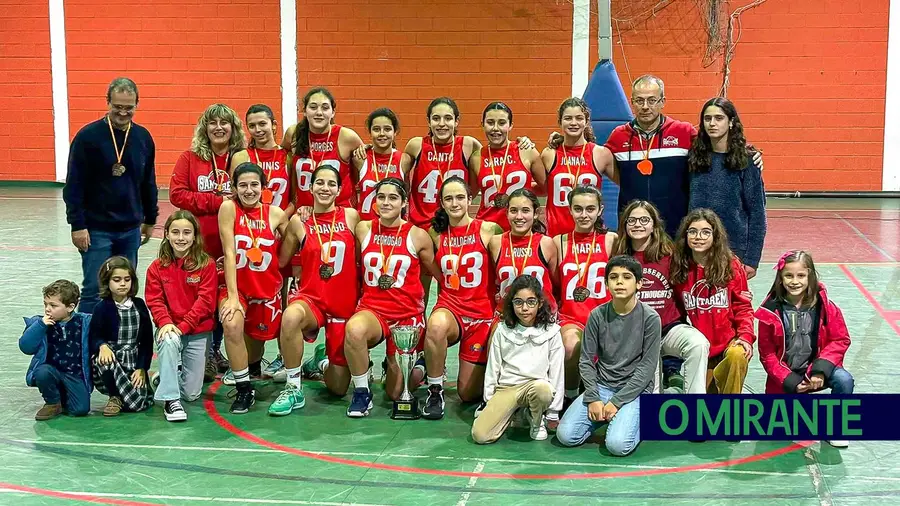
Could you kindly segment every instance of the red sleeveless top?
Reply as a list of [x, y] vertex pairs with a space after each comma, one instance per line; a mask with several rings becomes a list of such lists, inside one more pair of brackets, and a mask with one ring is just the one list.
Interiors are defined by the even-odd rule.
[[280, 147], [268, 150], [249, 147], [248, 151], [251, 161], [262, 168], [266, 176], [267, 182], [267, 189], [271, 191], [272, 199], [270, 204], [279, 207], [285, 211], [290, 204], [291, 196], [289, 194], [289, 183], [290, 177], [286, 161], [288, 153], [284, 149]]
[[494, 298], [496, 287], [494, 272], [490, 265], [489, 251], [482, 241], [481, 236], [482, 220], [477, 219], [464, 226], [452, 227], [446, 232], [439, 235], [439, 242], [435, 258], [442, 272], [441, 284], [437, 304], [448, 308], [456, 315], [479, 319], [492, 317], [495, 303]]
[[551, 312], [556, 313], [557, 309], [557, 303], [553, 293], [553, 288], [549, 269], [540, 251], [540, 242], [545, 235], [538, 233], [517, 237], [507, 232], [501, 236], [500, 252], [496, 264], [497, 280], [499, 284], [498, 297], [502, 300], [506, 295], [513, 280], [520, 275], [531, 275], [540, 281], [546, 298], [551, 306]]
[[350, 173], [352, 169], [349, 163], [341, 160], [338, 144], [339, 135], [342, 127], [338, 125], [332, 125], [329, 131], [321, 134], [309, 132], [310, 158], [299, 158], [294, 161], [294, 167], [297, 189], [297, 206], [313, 206], [313, 198], [311, 192], [312, 175], [316, 168], [322, 164], [329, 165], [338, 170], [341, 180], [341, 189], [336, 201], [337, 207], [352, 207], [355, 196]]
[[410, 187], [409, 220], [415, 225], [426, 230], [430, 227], [431, 220], [440, 205], [439, 198], [439, 192], [444, 180], [452, 176], [457, 176], [462, 178], [468, 183], [467, 161], [464, 156], [463, 149], [464, 136], [455, 136], [452, 144], [436, 145], [430, 136], [423, 137], [421, 151], [412, 172]]
[[355, 237], [352, 230], [347, 227], [345, 209], [338, 207], [333, 211], [311, 215], [305, 222], [307, 233], [299, 252], [300, 262], [302, 272], [298, 291], [308, 297], [325, 314], [340, 318], [348, 318], [353, 315], [358, 299], [359, 285], [358, 281]]
[[[605, 282], [606, 265], [609, 258], [606, 248], [606, 234], [584, 234], [572, 232], [561, 237], [563, 249], [563, 257], [560, 269], [561, 293], [560, 315], [564, 316], [585, 324], [592, 309], [610, 300], [611, 296], [607, 289]], [[590, 292], [585, 299], [580, 302], [576, 300], [576, 292], [583, 293], [578, 287], [587, 288]]]
[[[281, 241], [275, 237], [270, 225], [270, 205], [265, 205], [252, 209], [246, 209], [237, 203], [234, 226], [234, 235], [236, 255], [236, 278], [238, 290], [245, 298], [271, 300], [281, 289], [283, 280], [278, 263], [278, 250]], [[261, 261], [257, 263], [250, 261], [248, 253], [254, 246], [259, 248], [262, 253]]]
[[602, 183], [602, 178], [594, 165], [593, 158], [593, 150], [596, 144], [591, 142], [587, 142], [580, 146], [567, 147], [563, 145], [557, 148], [555, 161], [548, 174], [548, 195], [546, 203], [546, 214], [548, 235], [552, 237], [571, 232], [574, 228], [574, 221], [569, 210], [568, 195], [575, 186], [582, 184], [594, 185], [599, 191]]
[[378, 220], [375, 204], [375, 195], [374, 188], [378, 182], [388, 177], [395, 177], [403, 180], [404, 176], [400, 167], [402, 152], [393, 149], [391, 154], [376, 154], [373, 150], [369, 150], [361, 168], [357, 187], [358, 197], [357, 209], [361, 220]]
[[501, 195], [508, 195], [520, 188], [532, 189], [533, 179], [531, 172], [524, 165], [521, 159], [518, 142], [513, 141], [508, 144], [508, 148], [493, 150], [488, 146], [484, 146], [481, 151], [482, 161], [478, 177], [478, 183], [482, 193], [481, 203], [476, 218], [497, 223], [505, 232], [510, 229], [505, 206], [495, 207], [495, 203]]
[[[379, 221], [373, 221], [371, 229], [361, 244], [361, 260], [363, 271], [362, 295], [357, 309], [368, 309], [390, 320], [399, 320], [423, 315], [425, 309], [424, 298], [424, 290], [420, 277], [421, 269], [417, 252], [410, 235], [413, 224], [406, 222], [398, 227], [386, 227], [381, 225]], [[388, 289], [382, 289], [379, 285], [379, 280], [383, 280], [387, 277], [392, 278], [393, 282]]]

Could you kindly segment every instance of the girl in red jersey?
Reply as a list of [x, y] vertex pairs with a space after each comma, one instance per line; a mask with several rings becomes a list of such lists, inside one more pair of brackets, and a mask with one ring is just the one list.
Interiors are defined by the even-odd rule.
[[470, 217], [467, 211], [472, 199], [466, 182], [461, 178], [454, 176], [444, 181], [440, 191], [441, 207], [435, 214], [430, 232], [436, 251], [435, 260], [441, 271], [439, 296], [426, 325], [425, 349], [428, 395], [423, 408], [423, 416], [427, 419], [441, 419], [444, 413], [443, 375], [448, 347], [459, 342], [459, 372], [457, 380], [457, 392], [463, 402], [477, 401], [482, 395], [489, 336], [494, 313], [494, 297], [496, 290], [493, 271], [487, 246], [494, 235], [503, 232], [497, 224]]
[[492, 237], [488, 246], [494, 263], [497, 281], [499, 285], [496, 300], [500, 300], [505, 297], [510, 285], [515, 278], [524, 274], [532, 275], [540, 281], [553, 316], [557, 314], [558, 308], [554, 292], [554, 287], [557, 281], [557, 250], [551, 237], [547, 236], [545, 225], [536, 219], [536, 212], [539, 206], [539, 201], [532, 191], [523, 188], [513, 191], [507, 202], [507, 215], [511, 231]]
[[[198, 220], [205, 250], [215, 261], [223, 255], [218, 226], [218, 214], [221, 204], [232, 195], [230, 175], [239, 164], [250, 160], [246, 150], [242, 123], [236, 112], [225, 104], [213, 104], [199, 117], [191, 143], [191, 148], [183, 153], [176, 162], [170, 181], [170, 200], [172, 205], [191, 212]], [[207, 377], [215, 377], [216, 372], [225, 372], [229, 366], [228, 361], [221, 355], [222, 329], [217, 325], [214, 335], [207, 367]]]
[[755, 340], [751, 296], [743, 266], [730, 249], [724, 227], [716, 214], [708, 209], [700, 208], [690, 212], [680, 224], [671, 265], [671, 280], [692, 324], [703, 333], [710, 343], [707, 370], [707, 393], [741, 394]]
[[587, 184], [601, 189], [603, 173], [614, 180], [614, 168], [612, 155], [606, 147], [597, 144], [590, 123], [590, 109], [581, 98], [573, 97], [563, 101], [558, 110], [558, 122], [563, 131], [563, 142], [556, 148], [552, 142], [550, 147], [544, 149], [541, 155], [544, 165], [547, 169], [547, 187], [546, 218], [548, 233], [553, 236], [570, 232], [575, 226], [568, 208], [568, 195], [574, 186]]
[[578, 185], [568, 195], [570, 212], [574, 222], [574, 229], [566, 234], [555, 236], [553, 240], [558, 252], [560, 275], [559, 308], [561, 331], [566, 357], [566, 399], [573, 400], [579, 396], [581, 343], [586, 322], [591, 311], [596, 307], [612, 299], [605, 283], [606, 264], [617, 234], [608, 231], [602, 220], [603, 205], [600, 191], [590, 185]]
[[314, 200], [310, 191], [312, 173], [318, 166], [325, 164], [333, 166], [341, 175], [341, 192], [337, 199], [337, 207], [354, 207], [356, 176], [350, 165], [353, 152], [364, 143], [354, 130], [332, 123], [335, 114], [336, 104], [334, 97], [326, 88], [317, 87], [308, 91], [303, 98], [304, 117], [299, 123], [288, 128], [281, 146], [290, 151], [297, 191], [296, 205], [305, 220], [312, 210]]
[[294, 186], [287, 163], [288, 153], [275, 139], [275, 131], [277, 124], [272, 109], [264, 104], [251, 105], [246, 114], [245, 119], [250, 137], [247, 151], [250, 161], [262, 168], [268, 181], [267, 186], [263, 191], [261, 200], [263, 204], [276, 206], [284, 210], [287, 216], [293, 216], [295, 209], [293, 201], [295, 197]]
[[167, 421], [183, 421], [188, 418], [180, 400], [195, 401], [201, 394], [208, 346], [215, 324], [215, 304], [217, 281], [215, 264], [204, 251], [198, 221], [188, 210], [177, 210], [166, 221], [158, 258], [151, 263], [146, 274], [145, 300], [157, 328], [156, 339], [160, 369], [151, 381], [151, 385], [158, 378], [154, 400], [163, 404]]
[[[347, 322], [344, 349], [354, 388], [352, 401], [347, 411], [348, 417], [365, 417], [372, 407], [372, 395], [368, 381], [368, 350], [387, 338], [387, 364], [385, 391], [391, 399], [398, 399], [403, 389], [402, 376], [395, 355], [395, 349], [390, 329], [395, 326], [415, 326], [424, 331], [425, 294], [419, 275], [440, 275], [434, 260], [434, 245], [426, 232], [401, 218], [401, 213], [409, 202], [404, 181], [394, 178], [385, 178], [376, 185], [376, 203], [380, 219], [373, 221], [362, 221], [357, 225], [355, 233], [359, 245], [363, 275], [362, 295], [355, 315]], [[422, 378], [420, 374], [414, 374], [409, 385], [418, 385]], [[418, 352], [425, 346], [423, 338], [419, 341]]]
[[[625, 207], [620, 218], [618, 230], [626, 232], [617, 238], [610, 255], [632, 255], [642, 266], [643, 278], [638, 294], [641, 300], [657, 311], [661, 319], [661, 357], [673, 357], [684, 360], [683, 392], [690, 394], [706, 394], [706, 374], [709, 351], [709, 342], [701, 332], [687, 323], [682, 303], [675, 296], [670, 279], [671, 263], [674, 246], [659, 212], [653, 204], [647, 201], [634, 200]], [[666, 387], [664, 380], [657, 391]]]
[[381, 180], [387, 177], [395, 177], [399, 179], [404, 179], [404, 173], [401, 169], [401, 163], [402, 153], [395, 148], [395, 137], [399, 131], [399, 120], [394, 112], [387, 108], [379, 108], [370, 113], [366, 121], [366, 126], [372, 139], [372, 145], [358, 148], [353, 159], [353, 165], [358, 173], [357, 198], [357, 209], [362, 220], [373, 220], [379, 218], [374, 208], [375, 186]]
[[219, 229], [224, 251], [224, 265], [225, 285], [219, 288], [219, 314], [224, 327], [225, 341], [238, 395], [231, 407], [231, 413], [245, 414], [255, 402], [255, 393], [250, 382], [249, 359], [257, 362], [262, 358], [263, 342], [277, 337], [282, 313], [281, 290], [283, 280], [278, 263], [279, 245], [289, 219], [278, 206], [261, 204], [262, 192], [267, 183], [263, 169], [248, 161], [236, 167], [233, 176], [235, 187], [233, 199], [223, 203], [219, 212]]
[[[324, 377], [327, 388], [336, 395], [343, 396], [346, 392], [351, 378], [343, 350], [346, 320], [352, 316], [355, 310], [359, 292], [356, 247], [353, 232], [360, 218], [354, 209], [336, 207], [335, 202], [341, 186], [340, 174], [332, 166], [322, 165], [313, 174], [312, 192], [315, 199], [312, 215], [304, 222], [299, 215], [292, 217], [280, 250], [280, 263], [286, 265], [299, 252], [301, 273], [298, 290], [293, 295], [282, 319], [281, 336], [282, 349], [287, 376], [287, 386], [269, 408], [269, 415], [282, 416], [304, 407], [305, 399], [301, 387], [301, 375]], [[302, 336], [316, 339], [319, 329], [325, 327], [326, 344], [316, 347], [314, 358], [301, 365], [304, 342]]]
[[543, 191], [546, 183], [546, 173], [540, 154], [533, 146], [526, 150], [519, 141], [509, 141], [509, 133], [512, 128], [513, 111], [503, 102], [492, 102], [485, 109], [483, 113], [482, 125], [489, 144], [481, 149], [482, 163], [476, 177], [482, 196], [477, 218], [497, 223], [505, 231], [510, 230], [506, 214], [506, 201], [511, 193], [520, 188]]

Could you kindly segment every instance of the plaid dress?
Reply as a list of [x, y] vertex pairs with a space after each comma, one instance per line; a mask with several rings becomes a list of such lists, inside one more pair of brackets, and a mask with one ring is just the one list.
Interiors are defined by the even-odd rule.
[[120, 320], [117, 343], [108, 343], [115, 356], [115, 360], [110, 364], [101, 366], [96, 356], [92, 374], [94, 384], [97, 390], [106, 395], [110, 395], [102, 378], [102, 374], [107, 371], [111, 371], [114, 377], [119, 397], [123, 400], [124, 410], [137, 412], [149, 408], [153, 403], [148, 387], [148, 379], [146, 378], [143, 386], [139, 388], [134, 386], [131, 379], [131, 375], [137, 368], [139, 325], [139, 314], [137, 308], [132, 304], [126, 307], [116, 304]]

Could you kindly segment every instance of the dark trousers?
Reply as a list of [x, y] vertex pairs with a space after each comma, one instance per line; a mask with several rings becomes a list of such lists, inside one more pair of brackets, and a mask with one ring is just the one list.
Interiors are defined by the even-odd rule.
[[79, 416], [86, 415], [90, 410], [90, 394], [82, 376], [63, 373], [53, 366], [45, 363], [38, 366], [34, 369], [33, 377], [37, 387], [43, 396], [45, 403], [50, 404], [61, 404], [70, 415]]

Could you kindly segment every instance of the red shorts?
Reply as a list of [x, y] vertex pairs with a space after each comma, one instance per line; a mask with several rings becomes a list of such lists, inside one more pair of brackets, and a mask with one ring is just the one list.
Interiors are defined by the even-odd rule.
[[325, 327], [326, 352], [330, 363], [344, 367], [348, 367], [344, 353], [344, 339], [345, 335], [346, 319], [326, 316], [310, 298], [304, 294], [295, 291], [290, 297], [289, 305], [298, 302], [304, 302], [309, 308], [316, 323], [316, 330], [309, 333], [311, 338], [304, 334], [304, 339], [310, 342], [314, 342], [317, 337], [319, 329]]
[[467, 362], [480, 365], [486, 365], [488, 354], [488, 344], [492, 328], [496, 321], [494, 317], [480, 319], [456, 315], [452, 309], [446, 306], [436, 305], [431, 313], [439, 309], [443, 309], [451, 313], [455, 319], [459, 330], [459, 358]]
[[559, 313], [558, 318], [558, 323], [561, 328], [569, 325], [573, 325], [577, 327], [580, 331], [584, 332], [585, 327], [585, 323], [573, 318], [567, 316]]
[[378, 321], [381, 328], [381, 341], [387, 340], [386, 351], [386, 356], [396, 355], [397, 349], [391, 336], [391, 328], [399, 326], [414, 326], [419, 328], [419, 341], [416, 347], [416, 353], [420, 352], [424, 350], [424, 344], [425, 322], [424, 315], [420, 315], [409, 318], [399, 319], [388, 319], [376, 312], [370, 309], [360, 309], [360, 311], [367, 311], [374, 315]]
[[[251, 338], [261, 341], [273, 340], [279, 337], [282, 317], [282, 299], [280, 289], [271, 300], [260, 299], [247, 299], [243, 294], [239, 294], [239, 302], [245, 313], [244, 320], [244, 333]], [[219, 305], [228, 298], [226, 286], [219, 286]]]

